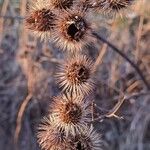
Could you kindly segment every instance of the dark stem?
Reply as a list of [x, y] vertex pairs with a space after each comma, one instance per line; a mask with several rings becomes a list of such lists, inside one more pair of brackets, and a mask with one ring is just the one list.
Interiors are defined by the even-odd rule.
[[108, 41], [104, 38], [97, 34], [98, 33], [93, 32], [92, 34], [99, 40], [103, 42], [104, 43], [105, 43], [110, 47], [122, 57], [126, 60], [129, 62], [127, 63], [131, 63], [130, 64], [136, 71], [141, 78], [143, 82], [147, 88], [149, 90], [150, 90], [150, 86], [148, 82], [144, 76], [142, 72], [138, 66], [129, 58], [125, 55], [127, 54], [124, 54], [122, 50], [119, 49], [114, 45]]

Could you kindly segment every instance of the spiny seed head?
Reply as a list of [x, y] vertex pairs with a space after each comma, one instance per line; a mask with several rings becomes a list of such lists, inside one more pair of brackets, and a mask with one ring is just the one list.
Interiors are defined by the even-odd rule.
[[132, 4], [134, 0], [102, 0], [99, 2], [98, 0], [97, 4], [98, 3], [100, 7], [99, 6], [100, 10], [101, 10], [101, 9], [109, 13], [110, 12], [118, 12], [116, 13], [121, 12], [119, 11], [125, 9]]
[[67, 136], [62, 128], [57, 128], [53, 122], [54, 122], [53, 117], [52, 119], [50, 115], [49, 117], [45, 117], [40, 125], [39, 124], [37, 138], [38, 138], [38, 142], [42, 150], [101, 150], [101, 141], [100, 136], [97, 132], [93, 130], [93, 127], [90, 127], [86, 126], [82, 131], [78, 132], [75, 133], [75, 135], [69, 134], [69, 136]]
[[[39, 1], [36, 1], [30, 9], [30, 13], [29, 14], [26, 18], [26, 25], [28, 29], [32, 30], [35, 34], [43, 39], [49, 38], [54, 27], [54, 22], [56, 15], [55, 17], [54, 11], [53, 13], [51, 9], [49, 9], [49, 5], [47, 4], [43, 5], [42, 6], [43, 2], [40, 1], [42, 0], [37, 0]], [[41, 2], [41, 6], [39, 3]], [[46, 2], [45, 0], [44, 2]]]
[[[72, 102], [70, 102], [65, 105], [63, 110], [62, 111], [62, 117], [61, 118], [63, 122], [67, 123], [71, 123], [76, 124], [77, 123], [80, 118], [81, 120], [82, 112], [82, 111], [80, 107], [76, 104]], [[68, 112], [69, 113], [66, 113], [66, 109]]]
[[90, 112], [90, 104], [88, 100], [86, 100], [82, 97], [73, 95], [72, 97], [68, 92], [67, 94], [63, 94], [59, 96], [55, 97], [51, 107], [51, 113], [52, 111], [51, 117], [54, 118], [54, 123], [57, 128], [62, 129], [65, 131], [66, 135], [72, 134], [73, 135], [74, 135], [82, 130], [90, 120], [89, 116]]
[[89, 92], [93, 89], [94, 85], [93, 76], [92, 78], [93, 68], [93, 63], [90, 59], [83, 55], [77, 55], [70, 59], [67, 59], [65, 62], [60, 65], [59, 66], [59, 70], [57, 74], [56, 75], [57, 82], [63, 89], [63, 91], [71, 92], [76, 93], [79, 95], [89, 94]]
[[99, 134], [94, 130], [93, 131], [93, 127], [86, 127], [83, 132], [80, 132], [80, 134], [76, 134], [76, 136], [75, 137], [71, 137], [70, 144], [71, 146], [72, 144], [72, 149], [75, 150], [101, 150], [101, 139]]
[[50, 3], [51, 8], [56, 9], [66, 9], [70, 8], [73, 4], [74, 0], [49, 0], [49, 5]]
[[70, 150], [70, 146], [68, 140], [68, 138], [67, 138], [65, 133], [64, 130], [56, 128], [54, 125], [54, 120], [49, 116], [50, 117], [46, 117], [41, 121], [43, 122], [39, 125], [38, 130], [37, 139], [38, 137], [38, 142], [39, 144], [42, 149], [43, 150]]
[[68, 147], [66, 136], [63, 130], [55, 128], [54, 124], [53, 126], [53, 121], [51, 117], [45, 117], [42, 122], [39, 126], [38, 128], [38, 132], [37, 136], [39, 145], [40, 145], [43, 150], [67, 150], [67, 149], [69, 150]]
[[81, 10], [77, 9], [78, 10], [71, 10], [63, 11], [57, 19], [56, 24], [55, 22], [56, 26], [55, 31], [53, 37], [54, 41], [56, 42], [57, 46], [64, 50], [68, 50], [72, 52], [80, 50], [85, 46], [89, 44], [92, 40], [92, 36], [89, 23], [87, 21], [85, 16], [85, 12]]
[[51, 10], [43, 8], [42, 10], [38, 10], [31, 13], [26, 19], [26, 21], [28, 28], [34, 31], [35, 30], [39, 32], [50, 32], [53, 27], [54, 23], [53, 25], [54, 14], [51, 11]]

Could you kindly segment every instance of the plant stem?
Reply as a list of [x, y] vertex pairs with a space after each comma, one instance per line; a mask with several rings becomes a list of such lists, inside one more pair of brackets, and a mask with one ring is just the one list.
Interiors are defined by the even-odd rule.
[[127, 61], [128, 61], [128, 62], [136, 71], [141, 78], [143, 82], [147, 88], [149, 90], [150, 90], [150, 86], [148, 82], [144, 76], [142, 72], [138, 66], [129, 58], [127, 58], [129, 57], [125, 55], [127, 54], [124, 54], [122, 50], [119, 49], [114, 45], [108, 41], [104, 38], [97, 34], [98, 33], [93, 32], [92, 34], [100, 41], [102, 41], [102, 42], [107, 44], [108, 46], [112, 48], [112, 50], [114, 50], [116, 52]]

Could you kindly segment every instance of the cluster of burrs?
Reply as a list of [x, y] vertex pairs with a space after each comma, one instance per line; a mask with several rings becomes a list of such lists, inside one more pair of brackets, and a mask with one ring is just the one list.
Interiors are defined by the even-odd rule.
[[87, 19], [89, 12], [94, 10], [104, 12], [118, 12], [122, 9], [130, 5], [133, 0], [37, 0], [30, 4], [30, 8], [28, 16], [26, 18], [26, 22], [27, 28], [34, 32], [38, 36], [45, 40], [50, 40], [56, 43], [56, 44], [60, 49], [67, 50], [66, 59], [61, 63], [56, 76], [57, 82], [62, 90], [62, 92], [58, 97], [54, 97], [49, 109], [49, 115], [44, 118], [38, 129], [38, 141], [40, 145], [43, 150], [101, 150], [101, 141], [100, 136], [93, 128], [91, 124], [91, 108], [92, 100], [89, 98], [89, 94], [93, 91], [94, 85], [94, 81], [93, 77], [94, 71], [94, 65], [92, 60], [88, 57], [82, 54], [82, 50], [95, 41], [95, 38], [92, 33], [92, 28], [91, 24]]
[[35, 0], [30, 6], [29, 14], [26, 19], [26, 24], [28, 28], [29, 29], [33, 31], [36, 35], [45, 40], [49, 40], [55, 43], [60, 49], [67, 50], [73, 52], [78, 52], [85, 48], [87, 46], [91, 44], [94, 40], [92, 33], [92, 27], [91, 23], [88, 18], [88, 16], [92, 14], [90, 12], [98, 11], [99, 13], [104, 14], [102, 13], [114, 14], [118, 13], [126, 8], [130, 5], [131, 5], [134, 0]]

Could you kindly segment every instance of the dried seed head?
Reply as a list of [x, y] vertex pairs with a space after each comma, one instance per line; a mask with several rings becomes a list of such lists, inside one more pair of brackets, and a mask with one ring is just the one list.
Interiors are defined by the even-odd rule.
[[[90, 26], [87, 22], [85, 18], [85, 12], [83, 11], [68, 10], [61, 13], [59, 17], [57, 18], [55, 31], [53, 37], [54, 35], [54, 40], [58, 46], [59, 47], [64, 50], [66, 50], [65, 49], [70, 51], [73, 52], [77, 50], [81, 50], [83, 46], [85, 46], [92, 42], [92, 36], [90, 28]], [[79, 10], [78, 8], [77, 10]]]
[[100, 1], [96, 2], [100, 5], [99, 6], [100, 11], [101, 9], [109, 13], [110, 12], [115, 12], [116, 13], [121, 12], [119, 11], [125, 9], [132, 4], [134, 0], [101, 0], [103, 1], [98, 2]]
[[72, 144], [72, 149], [75, 150], [101, 150], [101, 140], [100, 136], [97, 132], [93, 130], [93, 127], [88, 128], [87, 126], [82, 133], [81, 131], [80, 134], [76, 135], [76, 136], [71, 138], [70, 143], [71, 146]]
[[49, 0], [49, 3], [52, 8], [57, 9], [66, 9], [70, 8], [73, 4], [74, 0]]
[[43, 150], [67, 150], [68, 148], [68, 146], [66, 136], [63, 130], [60, 130], [56, 128], [53, 126], [53, 122], [52, 118], [48, 117], [49, 118], [44, 118], [42, 122], [39, 126], [38, 128], [38, 132], [37, 136], [39, 145], [40, 145]]
[[[30, 6], [32, 6], [29, 14], [26, 18], [26, 25], [28, 29], [32, 30], [35, 34], [43, 39], [49, 38], [54, 27], [54, 23], [53, 23], [55, 19], [56, 15], [55, 17], [54, 11], [53, 13], [51, 9], [49, 9], [49, 5], [47, 4], [43, 5], [42, 6], [43, 2], [41, 2], [41, 0], [36, 1], [33, 5]], [[40, 1], [41, 3], [41, 4], [40, 6]]]
[[66, 135], [72, 134], [73, 135], [74, 135], [82, 130], [86, 125], [86, 123], [90, 121], [89, 115], [90, 113], [90, 106], [89, 101], [84, 101], [86, 100], [82, 98], [84, 97], [75, 96], [71, 96], [68, 94], [64, 94], [62, 95], [54, 98], [54, 99], [53, 103], [51, 107], [52, 115], [51, 115], [54, 119], [54, 123], [57, 128], [62, 129], [65, 131]]
[[77, 55], [72, 58], [67, 60], [67, 61], [60, 65], [58, 73], [56, 75], [57, 83], [62, 87], [64, 91], [76, 93], [80, 95], [89, 94], [89, 93], [93, 88], [94, 82], [92, 78], [93, 68], [93, 64], [91, 60], [85, 56], [81, 55]]
[[90, 127], [90, 128], [86, 126], [82, 131], [75, 133], [75, 135], [68, 134], [70, 135], [68, 136], [67, 136], [62, 128], [57, 128], [53, 122], [55, 121], [49, 116], [49, 117], [43, 119], [43, 122], [39, 125], [38, 130], [37, 139], [38, 137], [38, 142], [40, 146], [43, 150], [101, 150], [101, 143], [100, 136], [97, 132], [93, 130], [93, 127]]

